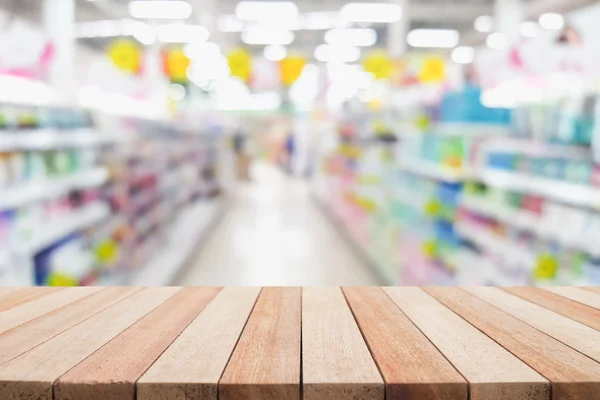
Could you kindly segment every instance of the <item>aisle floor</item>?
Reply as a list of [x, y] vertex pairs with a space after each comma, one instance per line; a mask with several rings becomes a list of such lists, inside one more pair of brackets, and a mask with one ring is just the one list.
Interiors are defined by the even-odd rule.
[[253, 170], [253, 183], [239, 184], [227, 212], [177, 283], [181, 285], [215, 285], [219, 286], [236, 285], [252, 286], [257, 285], [271, 286], [344, 285], [374, 285], [378, 283], [371, 270], [358, 259], [349, 245], [327, 219], [311, 197], [308, 183], [302, 180], [289, 178], [269, 165], [259, 164]]

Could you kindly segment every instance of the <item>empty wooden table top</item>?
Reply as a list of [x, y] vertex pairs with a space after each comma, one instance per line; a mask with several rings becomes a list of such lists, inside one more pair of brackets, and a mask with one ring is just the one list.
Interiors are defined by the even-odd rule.
[[380, 399], [507, 400], [600, 399], [600, 292], [593, 288], [415, 288], [407, 287], [297, 288], [133, 287], [123, 288], [0, 288], [0, 399], [33, 399], [164, 400], [169, 399], [376, 400]]

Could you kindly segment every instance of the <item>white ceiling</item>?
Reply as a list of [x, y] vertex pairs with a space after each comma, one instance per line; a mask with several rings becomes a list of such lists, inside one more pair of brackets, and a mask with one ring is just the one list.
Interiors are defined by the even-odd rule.
[[[420, 27], [450, 28], [460, 30], [463, 41], [470, 44], [484, 41], [484, 35], [476, 33], [472, 28], [474, 19], [481, 15], [493, 15], [494, 0], [411, 0], [409, 12], [411, 28]], [[77, 0], [77, 21], [86, 21], [129, 18], [127, 8], [129, 0]], [[195, 7], [191, 21], [216, 27], [216, 18], [220, 15], [234, 13], [238, 0], [187, 0]], [[527, 17], [535, 17], [545, 11], [558, 11], [565, 12], [594, 2], [597, 0], [524, 0]], [[6, 9], [31, 20], [40, 21], [41, 0], [0, 0], [0, 8]], [[339, 11], [343, 4], [350, 2], [343, 0], [295, 0], [301, 12]], [[311, 53], [317, 45], [323, 42], [323, 31], [297, 31], [293, 47]], [[221, 33], [213, 29], [213, 40], [230, 45], [240, 44], [240, 33]], [[385, 46], [387, 39], [387, 25], [381, 24], [372, 27], [378, 31], [379, 45]], [[106, 39], [87, 39], [82, 43], [100, 49], [106, 45]], [[359, 0], [363, 2], [374, 0]], [[262, 49], [257, 47], [257, 52]]]

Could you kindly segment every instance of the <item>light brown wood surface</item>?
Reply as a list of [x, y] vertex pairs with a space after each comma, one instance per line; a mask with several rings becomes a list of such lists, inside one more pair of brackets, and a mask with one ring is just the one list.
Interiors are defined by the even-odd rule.
[[528, 324], [592, 358], [600, 362], [600, 332], [583, 324], [506, 292], [498, 288], [486, 287], [467, 287], [465, 290], [510, 314]]
[[137, 400], [216, 400], [218, 395], [218, 383], [260, 292], [260, 288], [224, 288], [137, 382]]
[[16, 306], [58, 291], [64, 289], [59, 287], [45, 287], [41, 288], [34, 287], [30, 288], [25, 288], [18, 290], [6, 291], [6, 294], [0, 293], [0, 312], [8, 310]]
[[84, 399], [89, 400], [135, 400], [135, 382], [156, 360], [176, 338], [215, 296], [221, 288], [184, 288], [130, 327], [96, 352], [72, 369], [55, 383], [54, 400]]
[[424, 290], [477, 328], [538, 372], [550, 381], [552, 386], [552, 399], [586, 400], [595, 398], [600, 392], [600, 364], [564, 344], [481, 299], [459, 288], [426, 287]]
[[505, 287], [501, 289], [548, 309], [600, 331], [600, 310], [585, 305], [542, 289], [534, 287]]
[[315, 288], [302, 289], [302, 342], [303, 400], [384, 400], [385, 396], [383, 380], [370, 354], [342, 292], [339, 288]]
[[222, 377], [219, 384], [219, 400], [300, 400], [301, 326], [301, 288], [276, 288], [270, 287], [263, 289]]
[[596, 293], [579, 288], [575, 287], [546, 287], [543, 289], [558, 295], [591, 307], [598, 309], [600, 309], [600, 293]]
[[550, 400], [550, 386], [548, 381], [535, 371], [484, 334], [419, 288], [386, 288], [385, 290], [394, 302], [444, 355], [461, 374], [469, 381], [471, 400]]
[[28, 288], [18, 287], [0, 287], [0, 297], [1, 297], [14, 292], [27, 289]]
[[590, 288], [556, 288], [560, 295], [542, 288], [242, 288], [189, 288], [62, 288], [56, 291], [34, 288], [0, 288], [0, 297], [10, 298], [13, 305], [0, 313], [0, 400], [256, 400], [458, 400], [600, 400], [600, 363], [591, 358], [600, 358], [599, 309], [586, 305], [598, 294]]
[[108, 288], [65, 306], [12, 329], [0, 335], [0, 365], [1, 365], [40, 344], [65, 331], [75, 325], [142, 289], [140, 288], [115, 287], [117, 288]]
[[386, 383], [386, 400], [467, 400], [467, 383], [442, 355], [380, 288], [343, 288], [344, 293], [366, 341]]
[[596, 293], [600, 293], [600, 287], [580, 287], [583, 289]]
[[58, 291], [25, 303], [19, 305], [0, 313], [0, 333], [5, 332], [15, 327], [76, 301], [102, 290], [100, 287], [79, 287], [66, 290]]
[[53, 384], [58, 378], [83, 360], [180, 290], [179, 288], [147, 288], [131, 296], [34, 348], [0, 367], [0, 399], [5, 400], [29, 399], [52, 400]]

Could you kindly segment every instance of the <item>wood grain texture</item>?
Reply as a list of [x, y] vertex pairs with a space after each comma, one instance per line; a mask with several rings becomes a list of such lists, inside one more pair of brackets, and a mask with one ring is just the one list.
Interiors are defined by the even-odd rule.
[[555, 294], [594, 308], [596, 309], [600, 309], [600, 293], [596, 293], [579, 288], [575, 287], [546, 287], [543, 289]]
[[299, 400], [300, 396], [301, 292], [301, 288], [278, 288], [270, 287], [263, 289], [250, 316], [243, 332], [219, 383], [219, 400]]
[[13, 293], [20, 290], [24, 290], [24, 288], [22, 287], [4, 287], [0, 286], [0, 296], [4, 296], [8, 294]]
[[599, 293], [600, 295], [600, 287], [596, 286], [594, 287], [581, 287], [582, 289], [590, 291], [595, 293]]
[[34, 348], [0, 367], [0, 399], [7, 400], [27, 399], [52, 400], [53, 384], [58, 378], [115, 337], [177, 292], [180, 288], [147, 288], [131, 296]]
[[260, 292], [260, 288], [241, 288], [229, 287], [222, 290], [214, 299], [144, 374], [137, 382], [137, 400], [216, 400], [218, 395], [218, 383]]
[[388, 288], [384, 289], [394, 302], [444, 355], [469, 383], [470, 399], [475, 400], [550, 400], [550, 384], [546, 379], [484, 334], [419, 288], [402, 287], [404, 288]]
[[597, 361], [600, 361], [600, 332], [596, 330], [564, 316], [515, 296], [498, 288], [486, 287], [467, 287], [465, 290], [510, 314], [528, 324], [590, 357]]
[[384, 384], [341, 290], [337, 288], [314, 288], [302, 289], [302, 346], [303, 400], [385, 400]]
[[0, 312], [8, 310], [16, 306], [55, 292], [64, 289], [60, 287], [32, 287], [28, 288], [24, 288], [20, 290], [7, 291], [8, 293], [0, 296]]
[[54, 386], [54, 400], [76, 399], [97, 400], [135, 400], [135, 383], [139, 378], [215, 296], [221, 288], [208, 287], [204, 288], [184, 288], [75, 367], [57, 381]]
[[91, 295], [103, 289], [99, 287], [77, 287], [52, 293], [42, 297], [14, 307], [9, 310], [0, 313], [0, 334], [31, 320], [58, 309], [66, 305]]
[[551, 382], [553, 399], [585, 400], [597, 398], [600, 388], [600, 364], [549, 336], [483, 300], [459, 288], [428, 287], [424, 290], [494, 340], [534, 369]]
[[142, 288], [115, 287], [102, 290], [80, 300], [69, 304], [59, 309], [28, 322], [6, 332], [0, 336], [0, 365], [1, 365], [59, 334], [73, 326], [131, 295]]
[[533, 287], [505, 287], [501, 289], [531, 302], [558, 313], [571, 319], [577, 321], [597, 330], [600, 330], [600, 310], [593, 308], [569, 299], [539, 288]]
[[343, 290], [357, 322], [385, 381], [386, 387], [386, 400], [466, 400], [468, 395], [467, 384], [463, 378], [431, 343], [400, 310], [380, 288], [344, 288]]

